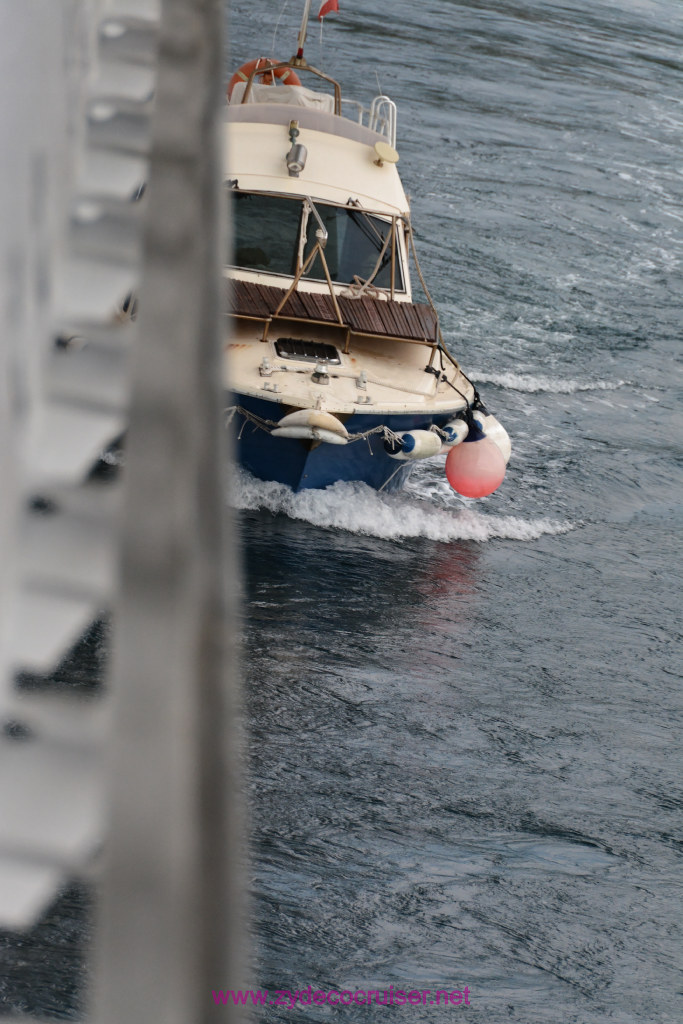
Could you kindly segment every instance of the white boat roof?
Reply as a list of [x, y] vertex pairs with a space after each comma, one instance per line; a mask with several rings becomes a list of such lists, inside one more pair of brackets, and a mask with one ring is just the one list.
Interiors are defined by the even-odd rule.
[[[255, 87], [252, 91], [257, 93], [261, 90], [268, 90], [271, 97], [280, 94], [294, 94], [297, 102], [289, 102], [284, 98], [276, 102], [260, 99], [254, 102], [239, 103], [231, 102], [225, 109], [225, 121], [286, 125], [293, 119], [299, 120], [300, 127], [335, 135], [355, 141], [364, 143], [373, 147], [377, 141], [386, 141], [385, 136], [361, 124], [346, 117], [334, 114], [332, 109], [333, 97], [295, 86], [274, 88], [270, 86]], [[331, 102], [328, 109], [322, 109], [318, 106], [310, 107], [300, 102], [302, 91]], [[240, 83], [235, 88], [233, 95], [237, 94], [240, 85], [244, 91], [244, 84]]]
[[[385, 136], [355, 121], [328, 111], [280, 101], [265, 102], [259, 98], [255, 102], [231, 103], [225, 109], [226, 145], [224, 164], [226, 178], [237, 180], [239, 189], [309, 196], [346, 206], [350, 197], [358, 201], [363, 208], [392, 216], [409, 214], [409, 205], [395, 164], [377, 162], [376, 143], [387, 141]], [[298, 177], [288, 176], [285, 158], [289, 145], [288, 129], [291, 121], [297, 121], [300, 133], [297, 142], [305, 145], [308, 151], [306, 166]], [[264, 86], [264, 90], [279, 94], [303, 88], [294, 86]]]

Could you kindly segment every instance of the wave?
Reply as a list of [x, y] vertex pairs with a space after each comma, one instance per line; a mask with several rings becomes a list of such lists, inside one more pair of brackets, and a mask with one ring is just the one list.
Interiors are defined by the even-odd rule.
[[477, 383], [486, 383], [510, 390], [528, 393], [544, 392], [562, 394], [599, 390], [611, 391], [616, 390], [624, 386], [626, 382], [622, 380], [612, 382], [606, 381], [587, 381], [554, 379], [549, 377], [518, 374], [513, 373], [493, 374], [473, 371], [470, 375]]
[[434, 507], [412, 496], [379, 493], [362, 483], [339, 482], [323, 490], [307, 490], [296, 493], [283, 484], [258, 480], [240, 468], [236, 473], [233, 503], [240, 510], [264, 509], [321, 527], [398, 542], [408, 539], [419, 538], [442, 542], [461, 541], [485, 542], [493, 539], [534, 540], [545, 534], [563, 534], [571, 529], [570, 524], [541, 519], [526, 520], [519, 517], [489, 515], [471, 508], [445, 509]]

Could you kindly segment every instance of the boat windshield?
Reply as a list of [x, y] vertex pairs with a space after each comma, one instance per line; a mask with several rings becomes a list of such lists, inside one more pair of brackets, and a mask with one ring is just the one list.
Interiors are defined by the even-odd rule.
[[[305, 235], [303, 251], [304, 263], [315, 245], [318, 223], [302, 199], [231, 191], [233, 202], [234, 265], [244, 269], [292, 277], [297, 271], [302, 231]], [[357, 277], [366, 282], [372, 275], [382, 254], [379, 268], [371, 282], [380, 288], [391, 288], [391, 239], [382, 255], [386, 240], [391, 234], [391, 221], [369, 214], [353, 206], [342, 207], [316, 202], [315, 206], [328, 234], [328, 239], [324, 252], [332, 282], [349, 284]], [[310, 280], [325, 280], [323, 264], [318, 254], [305, 277]], [[395, 260], [395, 289], [404, 290], [400, 260]]]
[[281, 197], [246, 193], [231, 193], [233, 197], [232, 214], [232, 223], [234, 243], [234, 261], [237, 266], [247, 269], [292, 276], [296, 273], [298, 247], [297, 242], [301, 228], [303, 202]]

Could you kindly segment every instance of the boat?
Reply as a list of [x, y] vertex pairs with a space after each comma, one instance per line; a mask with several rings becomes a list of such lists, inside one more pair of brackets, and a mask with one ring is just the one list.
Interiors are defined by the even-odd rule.
[[[493, 492], [503, 480], [511, 443], [503, 426], [485, 409], [477, 390], [448, 349], [418, 260], [408, 202], [397, 168], [397, 106], [387, 95], [376, 95], [369, 107], [343, 96], [340, 83], [305, 60], [304, 51], [311, 0], [306, 0], [296, 54], [288, 60], [258, 57], [239, 67], [229, 82], [225, 112], [225, 187], [231, 206], [232, 248], [224, 273], [225, 309], [229, 324], [226, 339], [226, 376], [230, 388], [229, 419], [234, 423], [238, 463], [259, 479], [284, 483], [296, 491], [356, 480], [382, 492], [400, 489], [416, 461], [443, 455], [450, 484], [461, 494], [476, 498]], [[420, 281], [426, 302], [413, 300], [412, 267]], [[319, 14], [338, 5], [327, 0]]]

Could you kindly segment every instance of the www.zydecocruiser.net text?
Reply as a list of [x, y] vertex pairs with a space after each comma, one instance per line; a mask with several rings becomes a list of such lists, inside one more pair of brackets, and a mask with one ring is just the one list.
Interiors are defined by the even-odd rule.
[[455, 1006], [470, 1005], [470, 989], [466, 986], [461, 990], [399, 990], [391, 986], [386, 990], [357, 990], [353, 992], [349, 990], [313, 990], [311, 986], [304, 990], [276, 990], [272, 993], [268, 990], [212, 990], [214, 1001], [217, 1005], [267, 1005], [293, 1008], [297, 1005], [354, 1005], [359, 1006], [376, 1004], [381, 1005], [411, 1005], [415, 1006], [448, 1005]]

